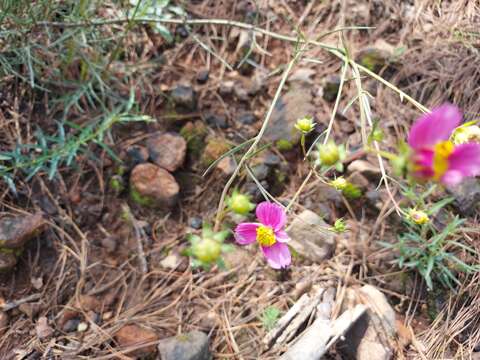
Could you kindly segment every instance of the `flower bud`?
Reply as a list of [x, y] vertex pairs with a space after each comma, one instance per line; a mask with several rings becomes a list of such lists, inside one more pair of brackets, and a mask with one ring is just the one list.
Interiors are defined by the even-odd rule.
[[337, 219], [334, 224], [333, 229], [334, 232], [341, 233], [345, 232], [347, 229], [346, 224], [343, 219], [339, 218], [341, 219]]
[[207, 264], [211, 263], [217, 260], [221, 253], [221, 243], [209, 238], [205, 238], [193, 245], [193, 255], [200, 261]]
[[304, 134], [307, 134], [314, 130], [315, 124], [312, 118], [310, 117], [306, 117], [304, 118], [298, 119], [295, 125], [295, 128], [299, 131]]
[[340, 152], [338, 146], [332, 141], [327, 142], [329, 143], [319, 145], [319, 158], [321, 162], [322, 165], [325, 165], [330, 166], [335, 164], [339, 161], [340, 157]]
[[348, 185], [348, 184], [347, 180], [343, 177], [339, 177], [334, 180], [331, 181], [330, 184], [332, 186], [337, 190], [341, 191], [345, 189]]
[[415, 223], [419, 225], [422, 225], [428, 222], [429, 220], [429, 218], [427, 214], [423, 211], [414, 209], [410, 209], [408, 214], [408, 218], [412, 220]]
[[255, 208], [254, 204], [250, 202], [250, 200], [248, 196], [234, 191], [232, 195], [228, 200], [227, 198], [227, 204], [230, 210], [236, 214], [245, 215]]
[[471, 125], [469, 126], [462, 126], [456, 129], [453, 136], [453, 143], [457, 145], [460, 144], [471, 142], [480, 142], [480, 127], [476, 125]]

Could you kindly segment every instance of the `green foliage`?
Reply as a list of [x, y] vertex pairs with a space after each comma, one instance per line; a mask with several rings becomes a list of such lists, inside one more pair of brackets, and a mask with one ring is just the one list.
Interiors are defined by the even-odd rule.
[[274, 327], [278, 321], [279, 318], [281, 313], [279, 309], [273, 306], [268, 306], [270, 307], [265, 308], [260, 318], [261, 323], [262, 321], [262, 326], [264, 327], [266, 331], [269, 331], [274, 328]]
[[460, 243], [456, 240], [456, 236], [464, 220], [454, 217], [443, 229], [437, 230], [430, 222], [422, 225], [418, 225], [411, 221], [406, 221], [406, 231], [398, 236], [398, 243], [392, 244], [382, 242], [381, 244], [390, 249], [398, 251], [399, 256], [396, 262], [400, 268], [404, 268], [416, 270], [424, 279], [427, 285], [428, 289], [432, 290], [434, 286], [434, 282], [438, 282], [454, 290], [454, 285], [460, 285], [458, 278], [458, 273], [469, 273], [479, 271], [480, 267], [477, 265], [471, 265], [467, 264], [457, 257], [457, 252], [463, 250], [468, 253], [475, 254], [474, 249]]
[[150, 117], [143, 115], [133, 115], [129, 113], [133, 105], [133, 96], [127, 105], [112, 112], [102, 115], [86, 126], [82, 127], [68, 121], [61, 123], [57, 121], [57, 132], [52, 135], [47, 135], [39, 128], [35, 131], [36, 143], [32, 144], [19, 144], [11, 151], [0, 152], [0, 176], [9, 186], [12, 191], [16, 192], [14, 180], [14, 171], [19, 170], [26, 175], [26, 182], [38, 173], [44, 173], [52, 180], [61, 166], [72, 166], [76, 157], [82, 154], [93, 158], [93, 154], [89, 150], [89, 145], [93, 143], [101, 147], [113, 158], [118, 160], [114, 153], [104, 141], [109, 130], [116, 124], [140, 121], [153, 121]]
[[[154, 20], [162, 19], [169, 19], [173, 17], [185, 17], [186, 15], [185, 11], [179, 6], [173, 5], [170, 0], [129, 0], [132, 8], [129, 12], [129, 17], [137, 17], [146, 18]], [[160, 34], [164, 39], [170, 43], [174, 41], [174, 39], [167, 27], [158, 22], [152, 22], [151, 25], [152, 29]]]

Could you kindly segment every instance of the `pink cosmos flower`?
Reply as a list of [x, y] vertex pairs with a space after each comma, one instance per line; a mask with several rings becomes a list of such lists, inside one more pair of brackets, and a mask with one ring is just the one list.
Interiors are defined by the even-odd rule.
[[418, 119], [412, 127], [409, 134], [408, 143], [413, 151], [412, 160], [412, 170], [415, 177], [422, 180], [433, 180], [438, 181], [446, 185], [455, 185], [459, 183], [466, 177], [476, 176], [480, 174], [480, 144], [476, 143], [468, 143], [455, 146], [450, 138], [455, 128], [459, 126], [462, 118], [462, 114], [456, 106], [449, 104], [444, 104]]
[[268, 202], [262, 202], [256, 208], [256, 215], [260, 223], [250, 223], [246, 222], [238, 225], [235, 230], [235, 240], [241, 245], [247, 245], [257, 241], [259, 244], [268, 263], [272, 268], [277, 269], [284, 268], [290, 265], [291, 261], [291, 255], [288, 247], [286, 243], [290, 240], [287, 233], [284, 230], [287, 218], [286, 214], [282, 207], [276, 204]]

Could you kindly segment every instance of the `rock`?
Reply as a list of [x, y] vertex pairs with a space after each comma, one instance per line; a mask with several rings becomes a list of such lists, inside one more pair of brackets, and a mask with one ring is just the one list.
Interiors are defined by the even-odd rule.
[[170, 92], [171, 99], [176, 106], [187, 111], [194, 111], [196, 108], [196, 94], [191, 86], [179, 85]]
[[139, 164], [144, 163], [148, 161], [149, 153], [146, 147], [137, 145], [134, 145], [127, 148], [126, 153], [128, 157], [127, 162], [129, 165], [129, 167], [133, 167]]
[[1, 313], [0, 311], [0, 336], [1, 336], [7, 331], [9, 323], [9, 317], [7, 313], [2, 311]]
[[324, 78], [322, 82], [322, 96], [326, 101], [331, 102], [335, 101], [339, 90], [341, 80], [340, 76], [336, 75], [329, 75]]
[[304, 210], [301, 214], [297, 216], [287, 230], [291, 240], [288, 244], [291, 246], [302, 256], [316, 263], [320, 262], [331, 257], [335, 247], [335, 241], [334, 234], [327, 230], [328, 224], [317, 214], [309, 210]]
[[448, 188], [448, 192], [455, 198], [453, 204], [458, 210], [462, 216], [471, 216], [476, 212], [480, 212], [480, 180], [473, 178], [466, 178], [463, 182], [456, 186]]
[[219, 94], [222, 96], [228, 96], [232, 94], [233, 93], [233, 89], [235, 85], [234, 81], [228, 80], [229, 81], [225, 81], [221, 82], [219, 89]]
[[160, 266], [167, 269], [173, 269], [177, 268], [181, 261], [181, 260], [178, 255], [174, 254], [167, 255], [164, 259], [160, 261]]
[[240, 113], [238, 117], [236, 119], [237, 122], [244, 125], [251, 125], [255, 123], [257, 119], [254, 113], [250, 112], [242, 112], [244, 113]]
[[207, 116], [206, 116], [205, 120], [210, 126], [217, 127], [223, 129], [229, 128], [228, 127], [227, 117], [224, 115], [219, 115], [211, 114]]
[[70, 319], [66, 321], [62, 327], [62, 331], [66, 332], [67, 333], [76, 331], [79, 324], [80, 324], [80, 320], [76, 318], [74, 319]]
[[266, 152], [262, 158], [264, 164], [271, 167], [280, 165], [281, 164], [281, 160], [280, 157], [271, 152]]
[[241, 82], [236, 82], [234, 87], [233, 90], [234, 95], [238, 100], [243, 101], [248, 101], [249, 99], [249, 95], [247, 90], [243, 85]]
[[189, 35], [189, 33], [187, 29], [184, 25], [177, 25], [175, 29], [175, 36], [184, 39], [188, 37]]
[[101, 239], [101, 246], [105, 248], [107, 252], [112, 253], [117, 249], [118, 243], [118, 237], [114, 235], [110, 235]]
[[211, 138], [207, 140], [207, 144], [202, 155], [202, 163], [204, 166], [208, 166], [216, 160], [222, 155], [230, 149], [230, 147], [223, 138]]
[[207, 133], [207, 128], [203, 121], [198, 120], [194, 122], [189, 122], [184, 125], [180, 131], [180, 135], [187, 141], [187, 146], [188, 150], [191, 154], [199, 157], [201, 152], [205, 146], [204, 139]]
[[156, 333], [152, 330], [141, 327], [138, 325], [131, 324], [129, 325], [125, 325], [119, 330], [115, 333], [114, 338], [118, 345], [123, 348], [135, 347], [135, 349], [125, 354], [132, 356], [140, 357], [145, 356], [149, 356], [154, 353], [155, 353], [156, 349], [155, 344], [146, 345], [146, 344], [157, 341], [158, 337]]
[[36, 333], [39, 340], [44, 340], [49, 337], [53, 335], [54, 331], [48, 324], [48, 319], [44, 316], [38, 319], [36, 326]]
[[13, 253], [9, 252], [0, 252], [0, 272], [4, 272], [10, 270], [16, 266], [17, 260], [16, 256]]
[[356, 160], [349, 164], [347, 169], [349, 174], [353, 174], [354, 172], [358, 172], [367, 178], [371, 180], [377, 180], [381, 176], [381, 172], [379, 167], [365, 160]]
[[279, 141], [287, 141], [292, 144], [296, 144], [300, 138], [300, 133], [295, 129], [294, 125], [298, 119], [307, 116], [313, 116], [315, 113], [315, 108], [312, 102], [312, 97], [310, 88], [302, 84], [294, 82], [287, 93], [281, 97], [275, 105], [269, 124], [265, 132], [265, 138], [270, 141], [277, 143]]
[[41, 214], [37, 213], [38, 214], [31, 215], [12, 217], [5, 217], [0, 220], [0, 248], [4, 248], [13, 249], [22, 248], [26, 242], [43, 231], [45, 228], [46, 224]]
[[270, 168], [266, 165], [262, 163], [263, 164], [259, 164], [252, 167], [252, 172], [256, 179], [260, 181], [266, 180], [269, 174]]
[[159, 166], [171, 172], [173, 172], [183, 165], [186, 155], [187, 143], [182, 136], [172, 133], [165, 133], [157, 132], [147, 139], [147, 146], [149, 155], [153, 162]]
[[86, 322], [82, 322], [78, 324], [77, 329], [78, 332], [85, 332], [88, 328], [89, 327], [87, 323]]
[[209, 360], [212, 358], [208, 348], [208, 337], [205, 333], [198, 331], [193, 331], [186, 334], [168, 338], [161, 340], [158, 345], [159, 356], [158, 360]]
[[219, 161], [216, 167], [218, 169], [225, 175], [230, 176], [228, 175], [232, 175], [235, 170], [236, 166], [236, 164], [234, 160], [231, 156], [228, 156]]
[[173, 176], [167, 171], [155, 165], [146, 163], [137, 165], [133, 170], [130, 177], [130, 193], [133, 200], [137, 203], [144, 206], [161, 207], [170, 207], [174, 205], [177, 199], [180, 189], [178, 184]]
[[373, 286], [369, 285], [364, 285], [358, 292], [349, 295], [354, 297], [367, 306], [367, 311], [350, 329], [345, 336], [344, 342], [338, 346], [349, 358], [359, 360], [388, 360], [393, 358], [393, 350], [394, 338], [396, 334], [396, 324], [395, 311], [391, 306], [383, 293]]
[[200, 229], [202, 226], [203, 221], [202, 218], [198, 217], [191, 217], [188, 222], [189, 226], [193, 228], [194, 229]]
[[205, 84], [209, 79], [209, 70], [207, 69], [203, 69], [199, 71], [196, 76], [196, 81], [200, 84]]

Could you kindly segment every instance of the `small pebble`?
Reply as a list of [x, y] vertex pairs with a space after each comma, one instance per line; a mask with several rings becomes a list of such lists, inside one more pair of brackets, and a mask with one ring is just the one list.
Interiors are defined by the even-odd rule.
[[200, 229], [202, 226], [202, 219], [198, 217], [193, 217], [189, 219], [189, 226], [193, 228], [194, 229]]
[[80, 323], [80, 320], [78, 319], [70, 319], [66, 321], [62, 328], [63, 331], [68, 333], [69, 332], [77, 331], [76, 330], [77, 328]]
[[224, 129], [228, 128], [228, 126], [227, 119], [225, 115], [215, 115], [211, 114], [213, 115], [208, 115], [206, 118], [206, 122], [211, 126], [215, 126], [219, 128]]
[[250, 125], [255, 123], [257, 119], [256, 118], [254, 114], [250, 112], [246, 112], [241, 114], [236, 118], [237, 122], [238, 122], [244, 125]]
[[105, 321], [107, 321], [112, 318], [113, 314], [113, 312], [111, 311], [107, 311], [109, 312], [105, 312], [102, 316], [102, 319]]
[[209, 79], [209, 70], [207, 69], [202, 69], [197, 73], [196, 80], [199, 84], [205, 84]]
[[83, 332], [87, 330], [88, 328], [88, 324], [84, 322], [82, 322], [78, 324], [77, 329], [78, 332]]

